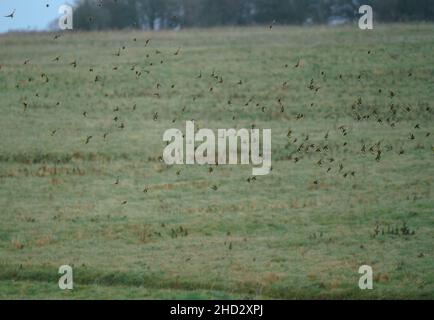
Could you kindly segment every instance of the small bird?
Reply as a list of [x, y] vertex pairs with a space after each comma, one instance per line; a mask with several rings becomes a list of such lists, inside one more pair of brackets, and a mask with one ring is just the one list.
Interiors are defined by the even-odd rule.
[[8, 15], [4, 16], [6, 18], [12, 18], [10, 19], [14, 18], [14, 15], [16, 10], [14, 8], [13, 12]]
[[288, 138], [290, 138], [292, 133], [292, 131], [293, 130], [289, 129], [287, 135]]
[[381, 150], [378, 150], [377, 153], [377, 155], [375, 159], [376, 161], [380, 161], [381, 157]]
[[250, 177], [245, 180], [249, 183], [251, 183], [252, 181], [256, 181], [256, 176], [252, 176], [254, 177]]

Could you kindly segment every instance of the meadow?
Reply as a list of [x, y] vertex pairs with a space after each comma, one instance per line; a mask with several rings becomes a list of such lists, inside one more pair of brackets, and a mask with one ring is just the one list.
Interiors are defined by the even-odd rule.
[[[199, 29], [153, 32], [126, 31], [5, 34], [0, 36], [0, 299], [93, 299], [306, 299], [434, 299], [433, 216], [434, 24], [393, 24], [376, 26], [372, 31], [360, 31], [357, 26], [327, 27], [266, 27]], [[165, 144], [161, 136], [170, 127], [185, 130], [185, 121], [193, 119], [199, 128], [266, 128], [272, 130], [272, 173], [252, 178], [250, 165], [167, 165], [160, 160]], [[58, 289], [58, 268], [66, 263], [74, 269], [74, 291]], [[367, 263], [374, 271], [374, 290], [360, 290], [358, 268]]]

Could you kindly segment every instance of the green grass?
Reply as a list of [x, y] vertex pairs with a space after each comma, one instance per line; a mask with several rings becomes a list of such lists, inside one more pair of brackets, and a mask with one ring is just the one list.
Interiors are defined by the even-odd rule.
[[[191, 299], [220, 298], [348, 298], [363, 299], [434, 298], [433, 227], [433, 198], [434, 24], [400, 24], [376, 26], [373, 31], [360, 31], [356, 26], [301, 28], [297, 27], [216, 29], [150, 33], [136, 32], [66, 33], [55, 41], [52, 34], [13, 34], [0, 36], [0, 298], [103, 298], [184, 298]], [[174, 127], [185, 130], [185, 121], [194, 119], [201, 128], [272, 128], [272, 173], [248, 183], [252, 166], [215, 166], [210, 174], [208, 166], [167, 166], [159, 160], [165, 145], [162, 140], [164, 130]], [[74, 291], [65, 293], [57, 287], [59, 265], [68, 264], [74, 267]], [[358, 290], [358, 269], [363, 263], [374, 267], [374, 290]], [[411, 234], [390, 232], [406, 223]], [[308, 89], [312, 78], [318, 91]], [[375, 160], [378, 148], [382, 151], [380, 161]], [[210, 76], [214, 72], [223, 83]], [[86, 136], [94, 136], [86, 145]], [[114, 54], [123, 46], [119, 57]], [[144, 40], [152, 39], [146, 48]], [[358, 120], [357, 115], [370, 117]], [[345, 137], [340, 127], [346, 127]]]

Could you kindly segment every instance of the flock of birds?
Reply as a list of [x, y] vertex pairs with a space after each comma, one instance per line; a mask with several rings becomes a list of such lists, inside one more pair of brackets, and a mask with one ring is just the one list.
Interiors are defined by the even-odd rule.
[[[323, 137], [320, 141], [311, 138], [309, 134], [302, 136], [296, 135], [292, 129], [288, 129], [286, 136], [287, 140], [286, 148], [288, 151], [286, 159], [297, 163], [306, 158], [311, 158], [312, 154], [317, 155], [316, 165], [324, 170], [327, 174], [333, 171], [345, 178], [356, 176], [356, 170], [347, 167], [343, 160], [332, 155], [331, 151], [332, 147], [329, 140], [330, 131], [324, 132]], [[373, 121], [395, 128], [401, 121], [411, 117], [412, 112], [422, 112], [410, 106], [402, 106], [394, 102], [396, 94], [393, 90], [386, 93], [391, 101], [387, 110], [383, 108], [368, 104], [364, 104], [362, 98], [358, 97], [352, 105], [350, 113], [352, 118], [357, 122], [366, 121]], [[394, 146], [386, 143], [382, 139], [374, 142], [362, 141], [360, 147], [359, 154], [365, 156], [371, 154], [375, 161], [380, 161], [385, 152], [395, 151], [399, 155], [403, 155], [405, 151], [402, 145], [398, 150], [394, 150]], [[408, 140], [413, 141], [417, 139], [428, 138], [431, 134], [428, 129], [424, 129], [420, 123], [415, 123], [412, 131], [408, 133]], [[223, 75], [213, 70], [207, 79], [208, 91], [213, 94], [214, 85], [208, 85], [211, 78], [216, 86], [225, 82]], [[136, 64], [131, 65], [130, 70], [134, 73], [136, 78], [140, 78], [144, 73], [149, 74], [152, 66], [158, 62], [149, 62], [147, 67], [143, 68]], [[344, 140], [351, 134], [351, 125], [341, 124], [337, 129], [337, 134], [341, 136], [343, 140], [341, 147], [348, 147], [348, 142]], [[321, 91], [321, 81], [312, 78], [305, 88], [315, 94]], [[113, 111], [113, 120], [119, 130], [125, 129], [125, 123], [117, 114], [119, 107], [115, 107]], [[263, 113], [271, 109], [264, 106], [259, 102], [255, 103], [253, 97], [243, 104], [247, 106], [253, 105]], [[276, 97], [279, 112], [283, 114], [286, 109], [282, 98]], [[162, 85], [158, 80], [155, 84], [156, 91], [152, 94], [157, 98], [161, 97], [160, 89]], [[119, 58], [127, 48], [123, 45], [111, 54]], [[298, 69], [303, 68], [304, 61], [300, 59], [291, 68]], [[50, 79], [46, 73], [42, 73], [40, 77], [43, 83], [49, 83]], [[83, 141], [86, 145], [92, 142], [94, 135], [87, 135]], [[95, 74], [93, 82], [97, 83], [102, 82], [103, 77], [99, 74]], [[426, 105], [425, 110], [427, 117], [432, 117], [432, 109]], [[207, 76], [200, 71], [195, 77], [199, 81]], [[175, 57], [181, 54], [181, 46], [171, 53]], [[298, 112], [294, 120], [304, 119], [306, 115]], [[52, 59], [52, 62], [60, 63], [63, 58], [59, 55]], [[67, 63], [74, 68], [78, 68], [78, 62], [75, 60]], [[56, 128], [50, 131], [51, 136], [58, 134], [60, 128]], [[159, 117], [158, 112], [154, 112], [151, 117], [156, 122]], [[13, 19], [17, 11], [13, 10], [6, 18]], [[249, 183], [256, 181], [256, 177], [249, 177], [245, 180]], [[151, 39], [146, 39], [143, 45], [144, 49], [150, 44]], [[24, 111], [29, 107], [29, 101], [23, 101]], [[158, 57], [163, 53], [156, 48], [154, 57]], [[317, 186], [321, 183], [318, 178], [311, 182]], [[239, 80], [233, 85], [243, 86], [243, 80]], [[104, 140], [108, 138], [110, 132], [106, 132], [102, 135]], [[235, 102], [230, 98], [226, 104], [230, 106]], [[212, 185], [211, 190], [218, 191], [218, 185]], [[22, 63], [26, 65], [31, 63], [31, 59], [27, 59]], [[288, 87], [288, 82], [281, 83], [282, 88]], [[53, 39], [58, 40], [62, 34], [56, 34]], [[85, 118], [89, 115], [85, 110], [81, 115]], [[112, 66], [113, 73], [118, 70], [118, 66]], [[94, 68], [89, 68], [88, 73], [95, 73]], [[342, 82], [344, 75], [336, 75]], [[158, 58], [159, 63], [163, 64], [165, 60]], [[325, 78], [326, 74], [322, 70], [321, 77]], [[132, 111], [136, 111], [136, 103], [132, 107]], [[176, 84], [171, 84], [169, 88], [174, 89]], [[271, 31], [275, 21], [268, 27]], [[208, 173], [212, 173], [214, 169], [210, 167]], [[283, 66], [286, 70], [290, 65], [286, 64]], [[362, 75], [358, 75], [356, 79], [361, 80]], [[146, 186], [142, 192], [149, 192]], [[146, 53], [146, 58], [150, 58], [150, 53]], [[185, 113], [185, 105], [180, 112]], [[114, 184], [119, 184], [119, 176]], [[425, 130], [423, 135], [416, 133]], [[28, 82], [34, 81], [32, 78], [28, 78]], [[15, 87], [19, 88], [21, 84], [17, 83]], [[199, 97], [193, 96], [193, 102]], [[179, 175], [181, 171], [177, 170], [175, 174]], [[383, 94], [382, 88], [377, 93]], [[414, 76], [409, 72], [408, 77]], [[369, 49], [368, 54], [373, 54]], [[251, 124], [253, 129], [256, 124]], [[135, 37], [134, 42], [139, 41]], [[161, 155], [158, 160], [162, 161]], [[126, 204], [127, 200], [121, 203]], [[231, 118], [235, 120], [235, 115]], [[172, 122], [176, 121], [175, 117]]]

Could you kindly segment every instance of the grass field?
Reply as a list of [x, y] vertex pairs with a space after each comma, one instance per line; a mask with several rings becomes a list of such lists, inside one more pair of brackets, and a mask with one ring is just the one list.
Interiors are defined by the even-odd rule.
[[[357, 299], [410, 298], [434, 299], [433, 214], [434, 24], [399, 24], [378, 26], [372, 31], [361, 31], [355, 26], [330, 28], [266, 27], [147, 33], [137, 32], [66, 33], [54, 40], [54, 34], [12, 34], [0, 36], [0, 298], [116, 298], [184, 298], [189, 299], [230, 298], [353, 298]], [[185, 131], [185, 121], [193, 119], [200, 128], [272, 128], [272, 174], [251, 179], [251, 166], [166, 165], [160, 160], [165, 144], [162, 138], [164, 130], [174, 127]], [[74, 267], [74, 291], [63, 291], [58, 288], [58, 267], [66, 263]], [[360, 290], [358, 268], [365, 263], [374, 268], [374, 290]]]

